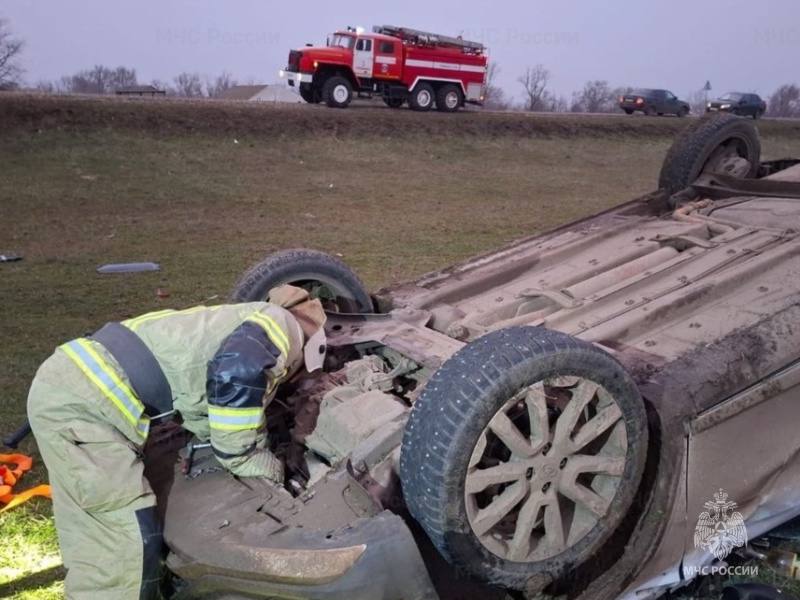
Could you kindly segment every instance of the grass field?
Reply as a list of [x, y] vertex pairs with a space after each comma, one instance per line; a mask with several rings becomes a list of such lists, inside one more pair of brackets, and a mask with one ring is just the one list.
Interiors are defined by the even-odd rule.
[[[523, 135], [515, 126], [481, 124], [482, 115], [421, 115], [385, 110], [352, 111], [249, 109], [206, 108], [222, 125], [199, 121], [191, 106], [168, 103], [162, 115], [150, 104], [102, 104], [100, 118], [81, 114], [98, 106], [72, 101], [67, 111], [48, 99], [39, 103], [23, 97], [0, 102], [0, 124], [0, 253], [15, 251], [25, 256], [23, 262], [0, 264], [0, 434], [8, 433], [23, 418], [26, 392], [37, 367], [59, 343], [83, 334], [106, 322], [157, 309], [221, 302], [246, 266], [277, 248], [308, 246], [339, 254], [374, 288], [435, 269], [527, 234], [536, 233], [653, 190], [661, 160], [678, 125], [678, 119], [624, 119], [621, 131], [595, 123], [584, 136], [573, 120], [556, 127], [544, 120], [540, 134]], [[59, 598], [61, 574], [48, 503], [37, 502], [0, 517], [0, 597]], [[765, 124], [764, 151], [769, 158], [800, 154], [800, 139], [793, 125]], [[98, 275], [95, 270], [101, 263], [150, 260], [161, 264], [161, 272], [122, 276]], [[287, 119], [284, 136], [280, 122], [262, 123], [261, 119]], [[323, 127], [327, 115], [343, 126]], [[155, 116], [146, 119], [135, 113], [139, 107]], [[45, 477], [39, 468], [25, 483]], [[22, 450], [36, 454], [30, 439]], [[248, 129], [245, 116], [257, 123]]]

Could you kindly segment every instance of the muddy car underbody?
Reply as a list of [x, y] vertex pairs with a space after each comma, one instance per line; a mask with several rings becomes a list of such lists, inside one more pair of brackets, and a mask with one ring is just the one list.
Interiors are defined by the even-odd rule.
[[[611, 499], [628, 474], [618, 465], [634, 440], [614, 418], [581, 420], [586, 435], [603, 438], [601, 478], [547, 479], [568, 502], [571, 517], [558, 526], [570, 545], [570, 533], [614, 524], [591, 550], [592, 560], [571, 564], [549, 549], [552, 525], [533, 515], [529, 527], [540, 528], [539, 555], [528, 539], [520, 555], [515, 524], [495, 506], [513, 485], [480, 486], [473, 475], [483, 447], [476, 441], [466, 486], [468, 524], [491, 556], [523, 565], [548, 560], [550, 567], [508, 584], [526, 591], [585, 598], [653, 598], [686, 582], [693, 568], [711, 563], [713, 555], [695, 547], [695, 525], [706, 504], [722, 489], [737, 503], [752, 538], [800, 514], [800, 438], [796, 434], [800, 401], [800, 199], [726, 194], [715, 200], [702, 195], [673, 207], [667, 192], [659, 192], [412, 282], [382, 290], [375, 296], [376, 314], [330, 314], [327, 329], [329, 346], [326, 373], [294, 384], [268, 408], [269, 433], [289, 472], [284, 488], [263, 481], [237, 480], [221, 470], [210, 454], [197, 453], [186, 477], [177, 472], [167, 494], [165, 535], [171, 551], [167, 564], [191, 597], [433, 598], [472, 580], [458, 574], [436, 590], [428, 573], [438, 558], [426, 539], [438, 536], [434, 521], [412, 518], [425, 510], [427, 480], [399, 476], [408, 419], [435, 373], [472, 342], [497, 332], [534, 327], [565, 334], [601, 349], [618, 361], [638, 388], [646, 414], [645, 448], [638, 448], [642, 467], [628, 503], [615, 513]], [[571, 373], [545, 382], [547, 398], [582, 385]], [[800, 182], [800, 165], [788, 162], [760, 181]], [[497, 425], [497, 412], [480, 439], [515, 441]], [[513, 449], [491, 464], [512, 470], [520, 460]], [[541, 461], [525, 475], [533, 481], [552, 466]], [[481, 526], [482, 514], [493, 511], [501, 525]], [[552, 419], [554, 430], [568, 409], [566, 401]], [[506, 508], [519, 524], [524, 517], [518, 508]], [[481, 565], [466, 570], [480, 580]], [[533, 423], [521, 432], [533, 439]]]

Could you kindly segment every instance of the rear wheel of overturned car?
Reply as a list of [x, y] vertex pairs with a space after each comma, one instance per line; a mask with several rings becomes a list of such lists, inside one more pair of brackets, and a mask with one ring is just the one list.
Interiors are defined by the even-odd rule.
[[247, 271], [236, 284], [231, 295], [232, 302], [247, 302], [269, 300], [269, 290], [280, 285], [291, 284], [308, 290], [312, 296], [320, 299], [327, 310], [348, 313], [373, 313], [372, 301], [363, 284], [355, 272], [339, 259], [320, 251], [308, 249], [294, 249], [276, 252], [267, 256]]
[[322, 89], [322, 97], [328, 106], [334, 108], [346, 108], [350, 103], [352, 99], [352, 86], [346, 77], [335, 75], [326, 80]]
[[648, 436], [646, 414], [637, 387], [618, 362], [602, 350], [567, 335], [541, 328], [517, 327], [489, 333], [459, 351], [436, 372], [414, 406], [403, 437], [400, 472], [406, 505], [435, 545], [451, 563], [492, 584], [522, 589], [534, 580], [556, 580], [585, 562], [609, 539], [625, 517], [640, 484], [644, 468]]
[[705, 173], [720, 173], [745, 178], [754, 177], [759, 170], [761, 147], [757, 129], [752, 122], [727, 113], [711, 113], [689, 127], [676, 138], [666, 155], [659, 177], [659, 188], [673, 194], [685, 189]]
[[433, 87], [429, 84], [425, 82], [419, 82], [409, 94], [409, 105], [413, 110], [420, 111], [428, 111], [433, 107], [435, 99], [435, 93]]
[[445, 112], [454, 112], [458, 110], [462, 104], [462, 94], [460, 88], [453, 84], [445, 84], [440, 87], [436, 94], [436, 106], [438, 111]]

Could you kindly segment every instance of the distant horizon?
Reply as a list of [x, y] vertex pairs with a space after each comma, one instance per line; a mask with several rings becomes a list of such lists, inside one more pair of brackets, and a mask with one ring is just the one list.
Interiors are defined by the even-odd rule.
[[757, 14], [764, 6], [741, 0], [709, 0], [699, 6], [689, 0], [678, 0], [658, 7], [616, 2], [599, 5], [583, 0], [556, 7], [540, 0], [464, 8], [463, 3], [443, 0], [434, 15], [421, 0], [408, 0], [401, 5], [384, 7], [359, 0], [340, 8], [312, 0], [298, 17], [294, 5], [254, 0], [241, 0], [233, 7], [209, 0], [141, 1], [134, 5], [117, 5], [95, 0], [85, 0], [78, 5], [47, 0], [0, 0], [0, 17], [7, 18], [12, 31], [27, 42], [21, 60], [26, 85], [36, 85], [40, 80], [53, 81], [97, 65], [134, 68], [142, 85], [157, 80], [170, 83], [181, 72], [197, 73], [208, 79], [228, 71], [239, 84], [276, 84], [289, 51], [308, 43], [323, 44], [328, 33], [352, 25], [371, 29], [373, 25], [392, 24], [404, 25], [481, 42], [489, 48], [490, 60], [500, 65], [497, 83], [515, 101], [521, 100], [522, 87], [516, 80], [526, 67], [541, 64], [551, 72], [548, 90], [568, 99], [589, 80], [606, 80], [610, 87], [665, 88], [684, 98], [711, 82], [710, 97], [732, 91], [755, 92], [767, 98], [782, 84], [800, 82], [800, 76], [790, 58], [800, 56], [800, 4], [794, 0], [771, 0], [768, 11]]

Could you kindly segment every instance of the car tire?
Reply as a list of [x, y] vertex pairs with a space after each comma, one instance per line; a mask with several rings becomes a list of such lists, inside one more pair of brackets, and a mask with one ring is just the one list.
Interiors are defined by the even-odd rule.
[[328, 310], [350, 313], [373, 313], [372, 301], [363, 284], [355, 272], [339, 259], [320, 251], [308, 249], [293, 249], [272, 253], [248, 270], [236, 284], [231, 294], [231, 300], [236, 303], [268, 300], [269, 291], [279, 285], [290, 284], [307, 289], [315, 296], [320, 298]]
[[718, 113], [703, 118], [685, 130], [675, 139], [664, 160], [658, 182], [659, 188], [673, 194], [687, 188], [705, 171], [715, 170], [709, 163], [715, 153], [723, 147], [728, 148], [750, 164], [744, 178], [754, 177], [759, 169], [761, 149], [758, 132], [753, 124], [732, 114]]
[[682, 107], [677, 111], [676, 116], [680, 118], [683, 118], [687, 116], [689, 112], [689, 110], [684, 107]]
[[634, 110], [632, 109], [624, 109], [624, 112], [628, 115], [632, 115], [634, 112]]
[[349, 80], [342, 76], [334, 75], [326, 80], [322, 88], [322, 98], [326, 103], [328, 107], [335, 108], [346, 108], [350, 103], [352, 99], [352, 86]]
[[453, 84], [445, 84], [440, 87], [436, 94], [436, 107], [439, 112], [456, 112], [461, 106], [463, 102], [463, 96], [459, 87]]
[[[514, 327], [487, 334], [458, 351], [434, 374], [415, 403], [404, 432], [400, 461], [400, 476], [406, 505], [439, 551], [451, 564], [488, 583], [516, 589], [526, 589], [532, 582], [557, 580], [590, 559], [615, 531], [630, 508], [642, 478], [647, 451], [648, 428], [644, 405], [635, 383], [616, 360], [599, 348], [565, 334], [537, 327]], [[522, 487], [524, 493], [499, 524], [504, 525], [519, 505], [525, 505], [539, 494], [540, 478], [559, 478], [541, 488], [541, 495], [550, 493], [560, 501], [562, 478], [566, 492], [576, 497], [579, 474], [596, 460], [595, 474], [604, 486], [585, 492], [600, 517], [575, 500], [566, 510], [580, 516], [581, 532], [565, 524], [577, 538], [560, 553], [557, 546], [544, 548], [541, 560], [536, 559], [539, 544], [520, 560], [518, 544], [504, 556], [494, 547], [481, 519], [479, 495], [495, 484], [496, 494], [482, 509], [490, 508], [513, 488], [511, 504]], [[524, 466], [525, 473], [511, 477], [487, 485], [489, 475], [477, 468], [490, 450], [507, 459], [493, 464], [517, 470], [525, 460], [542, 460], [541, 468]], [[513, 446], [522, 441], [524, 451], [539, 446], [538, 457], [516, 460], [510, 446], [505, 447], [492, 428], [505, 431]], [[587, 424], [600, 415], [609, 417], [593, 442], [585, 445]], [[530, 544], [533, 531], [528, 534], [525, 524], [534, 522], [528, 509], [519, 539]], [[532, 392], [542, 386], [535, 399], [536, 411], [519, 407]], [[529, 414], [528, 430], [518, 429], [509, 416], [514, 410], [522, 421]], [[576, 447], [577, 454], [561, 456], [566, 439]], [[598, 467], [604, 460], [613, 462], [614, 475]], [[547, 421], [547, 434], [534, 441], [533, 430], [543, 431], [542, 422]], [[547, 518], [560, 518], [560, 511], [546, 506]], [[609, 443], [615, 448], [613, 456], [603, 453]], [[601, 408], [593, 403], [602, 397], [607, 403]], [[521, 508], [516, 514], [518, 528], [523, 517]], [[520, 439], [505, 427], [511, 422]], [[596, 478], [579, 485], [596, 486]], [[535, 427], [533, 413], [543, 417]], [[558, 393], [558, 402], [549, 397]], [[589, 403], [574, 399], [573, 394]]]
[[433, 88], [428, 82], [419, 82], [410, 93], [408, 101], [409, 105], [412, 110], [425, 112], [430, 110], [433, 108], [435, 101], [435, 93]]

